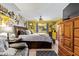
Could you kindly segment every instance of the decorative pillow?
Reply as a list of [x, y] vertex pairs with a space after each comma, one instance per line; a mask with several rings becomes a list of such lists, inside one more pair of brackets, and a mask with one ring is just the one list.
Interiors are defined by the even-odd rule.
[[14, 40], [15, 38], [15, 34], [9, 34], [9, 40]]
[[24, 48], [29, 46], [25, 43], [14, 43], [9, 45], [11, 46], [9, 47], [19, 49]]

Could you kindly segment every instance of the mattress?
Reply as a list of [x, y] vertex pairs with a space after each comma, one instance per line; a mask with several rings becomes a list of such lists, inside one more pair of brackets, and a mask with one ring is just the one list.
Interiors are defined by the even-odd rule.
[[19, 35], [19, 38], [22, 38], [22, 41], [36, 41], [43, 42], [47, 42], [52, 43], [52, 40], [48, 34], [44, 33], [33, 33], [35, 34], [25, 35]]

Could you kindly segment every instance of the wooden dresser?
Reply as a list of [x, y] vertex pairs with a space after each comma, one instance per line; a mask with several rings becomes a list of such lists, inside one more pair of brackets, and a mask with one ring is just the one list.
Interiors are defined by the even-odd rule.
[[75, 18], [74, 23], [74, 55], [78, 56], [77, 55], [79, 56], [79, 17], [77, 18]]
[[[58, 54], [64, 56], [77, 56], [78, 55], [79, 57], [79, 17], [76, 17], [68, 20], [66, 20], [59, 24], [60, 28], [59, 29], [61, 28], [61, 30], [59, 30], [61, 34], [61, 35], [58, 36], [59, 46], [58, 45], [59, 50], [58, 48]], [[61, 26], [62, 25], [64, 26]]]

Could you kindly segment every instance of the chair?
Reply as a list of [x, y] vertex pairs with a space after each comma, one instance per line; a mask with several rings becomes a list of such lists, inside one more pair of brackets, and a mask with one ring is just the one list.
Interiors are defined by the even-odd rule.
[[[20, 49], [13, 47], [9, 47], [9, 44], [7, 40], [1, 39], [0, 40], [0, 56], [28, 56], [28, 47], [26, 43], [25, 44], [24, 42], [25, 46], [24, 48], [18, 48]], [[24, 43], [20, 43], [18, 44], [19, 43], [16, 43], [20, 46], [19, 44], [23, 44]], [[13, 44], [14, 44], [14, 43], [13, 42]], [[16, 45], [15, 44], [15, 46], [16, 46]]]

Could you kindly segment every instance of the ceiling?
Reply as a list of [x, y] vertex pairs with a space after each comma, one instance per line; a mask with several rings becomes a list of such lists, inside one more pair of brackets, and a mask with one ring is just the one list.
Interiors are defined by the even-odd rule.
[[11, 3], [9, 4], [5, 3], [7, 4], [2, 4], [5, 6], [11, 10], [12, 10], [19, 13], [25, 17], [25, 18], [31, 20], [29, 19], [38, 18], [41, 16], [44, 18], [49, 18], [53, 19], [58, 17], [62, 18], [63, 13], [62, 13], [64, 8], [70, 3], [13, 3], [15, 4]]

